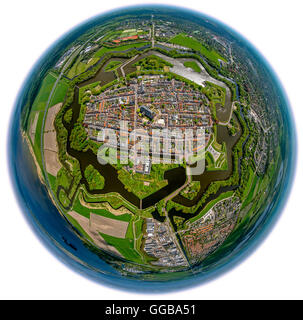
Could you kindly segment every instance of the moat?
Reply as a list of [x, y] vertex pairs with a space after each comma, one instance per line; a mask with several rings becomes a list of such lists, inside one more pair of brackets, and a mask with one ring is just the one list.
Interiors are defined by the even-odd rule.
[[[104, 70], [106, 65], [117, 58], [112, 58], [91, 78], [78, 84], [75, 88], [74, 98], [71, 107], [73, 111], [73, 116], [70, 124], [63, 122], [68, 132], [68, 137], [67, 150], [69, 154], [79, 160], [82, 176], [87, 165], [92, 165], [105, 177], [105, 184], [103, 190], [92, 190], [91, 194], [105, 194], [111, 192], [116, 192], [122, 195], [128, 201], [140, 209], [144, 209], [154, 205], [183, 185], [186, 179], [186, 173], [184, 167], [180, 167], [172, 169], [166, 171], [164, 177], [168, 183], [165, 187], [140, 200], [134, 193], [127, 191], [122, 182], [119, 180], [117, 171], [111, 164], [102, 165], [98, 162], [96, 154], [90, 149], [84, 152], [75, 150], [70, 146], [70, 134], [73, 127], [79, 116], [81, 106], [79, 102], [79, 88], [80, 88], [99, 81], [101, 86], [105, 85], [115, 79], [115, 74]], [[222, 125], [217, 125], [217, 139], [218, 143], [226, 145], [227, 163], [227, 170], [205, 171], [201, 175], [193, 176], [193, 181], [200, 181], [200, 189], [195, 198], [190, 200], [179, 194], [173, 198], [173, 201], [187, 207], [191, 207], [198, 203], [204, 192], [213, 181], [224, 180], [228, 179], [231, 175], [233, 170], [232, 153], [232, 149], [242, 135], [242, 129], [238, 131], [235, 135], [231, 136], [226, 127]], [[225, 98], [225, 103], [224, 107], [217, 110], [217, 116], [220, 121], [226, 121], [226, 114], [231, 112], [232, 103], [230, 89], [223, 83], [224, 86], [228, 93]], [[126, 75], [134, 71], [133, 63], [155, 53], [153, 51], [139, 56], [133, 60], [131, 64], [126, 63], [127, 59], [119, 58], [125, 65], [124, 70]], [[188, 76], [188, 70], [181, 70], [179, 60], [184, 61], [184, 59], [174, 59], [167, 57], [170, 63], [175, 62], [179, 68], [178, 72], [184, 72], [183, 76]], [[210, 197], [205, 203], [206, 204], [216, 196], [223, 192], [235, 189], [231, 186], [222, 188], [217, 194]], [[201, 75], [209, 81], [213, 80], [216, 83], [222, 85], [222, 82], [212, 78], [204, 71], [205, 72]], [[82, 182], [88, 187], [86, 180], [82, 178]], [[233, 115], [234, 119], [239, 123], [235, 115]], [[162, 59], [166, 57], [161, 54]]]

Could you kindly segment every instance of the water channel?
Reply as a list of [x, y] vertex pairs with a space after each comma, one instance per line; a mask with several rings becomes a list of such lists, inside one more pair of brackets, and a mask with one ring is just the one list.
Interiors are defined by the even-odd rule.
[[[133, 193], [126, 190], [123, 184], [118, 178], [118, 172], [111, 164], [102, 165], [98, 162], [97, 157], [91, 149], [84, 152], [75, 150], [70, 145], [70, 134], [73, 127], [79, 116], [80, 109], [79, 98], [79, 88], [95, 82], [99, 80], [101, 86], [114, 80], [115, 76], [114, 72], [108, 72], [104, 71], [105, 63], [95, 75], [91, 78], [78, 84], [75, 88], [74, 98], [71, 106], [73, 110], [73, 116], [70, 124], [63, 122], [68, 132], [67, 152], [79, 161], [82, 175], [84, 177], [84, 171], [87, 166], [91, 164], [101, 173], [105, 180], [105, 184], [103, 190], [94, 190], [90, 192], [93, 194], [105, 194], [111, 192], [116, 192], [120, 194], [128, 201], [140, 209], [140, 199]], [[226, 146], [228, 166], [227, 170], [207, 171], [200, 175], [192, 177], [192, 181], [200, 181], [200, 190], [194, 199], [190, 200], [184, 197], [179, 194], [173, 198], [173, 201], [188, 207], [196, 205], [211, 182], [215, 181], [228, 179], [231, 175], [233, 171], [232, 149], [242, 134], [242, 130], [238, 131], [236, 135], [232, 136], [229, 135], [227, 127], [218, 124], [217, 129], [217, 140], [220, 144], [225, 143]], [[165, 172], [164, 177], [168, 183], [165, 187], [142, 199], [141, 208], [144, 209], [154, 205], [161, 200], [182, 186], [186, 180], [186, 173], [184, 167], [179, 167]], [[151, 51], [139, 56], [129, 65], [126, 64], [124, 68], [125, 74], [135, 71], [135, 67], [133, 65], [137, 60], [141, 59], [150, 54], [156, 53]], [[236, 187], [234, 186], [220, 188], [218, 193], [209, 197], [208, 202], [217, 197], [219, 194], [228, 190], [232, 190]], [[227, 109], [231, 108], [231, 95], [227, 95], [230, 101], [226, 103]], [[181, 62], [184, 62], [184, 58], [178, 58], [176, 63], [179, 67]], [[88, 185], [86, 179], [82, 178], [81, 183], [85, 184], [88, 190]], [[124, 63], [127, 59], [118, 57]], [[118, 58], [111, 58], [108, 62], [112, 60], [118, 60]], [[229, 90], [225, 83], [220, 82], [225, 87]], [[218, 80], [214, 79], [213, 82], [219, 84]], [[239, 122], [234, 114], [235, 121]], [[174, 62], [169, 57], [169, 62]], [[208, 74], [207, 81], [210, 81], [209, 76]], [[173, 210], [170, 214], [174, 214]], [[187, 74], [190, 71], [186, 70]], [[218, 113], [218, 118], [221, 116]]]

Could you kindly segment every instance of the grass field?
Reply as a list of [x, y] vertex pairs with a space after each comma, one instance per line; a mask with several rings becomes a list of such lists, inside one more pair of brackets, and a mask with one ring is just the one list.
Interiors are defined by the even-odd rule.
[[72, 78], [81, 73], [85, 71], [87, 67], [87, 65], [79, 60], [81, 60], [81, 58], [80, 56], [74, 64], [73, 64], [72, 68], [68, 71], [67, 76], [67, 77]]
[[[39, 112], [36, 127], [33, 148], [36, 158], [42, 170], [42, 161], [40, 148], [41, 144], [41, 136], [43, 119], [44, 113], [48, 99], [56, 80], [56, 76], [50, 72], [45, 77], [42, 82], [41, 86], [32, 106], [29, 123], [31, 123], [36, 112]], [[51, 101], [50, 106], [53, 101], [57, 101], [64, 91], [64, 86], [67, 84], [63, 81], [57, 84], [57, 88], [62, 87], [55, 91], [53, 97]]]
[[141, 256], [134, 249], [134, 241], [135, 240], [126, 238], [124, 239], [118, 238], [101, 233], [100, 232], [101, 235], [108, 244], [114, 246], [125, 258], [126, 259], [136, 262], [141, 263], [143, 262]]
[[36, 156], [36, 158], [41, 168], [42, 170], [43, 168], [42, 164], [41, 147], [40, 149], [41, 143], [41, 134], [43, 118], [43, 111], [39, 111], [38, 119], [36, 127], [35, 137], [33, 147], [34, 152]]
[[140, 43], [127, 44], [115, 47], [106, 47], [104, 46], [99, 50], [95, 53], [94, 57], [101, 57], [105, 54], [109, 52], [120, 51], [126, 51], [124, 50], [139, 48], [148, 44], [150, 42], [138, 42]]
[[135, 237], [137, 238], [141, 237], [139, 236], [142, 235], [143, 221], [143, 220], [144, 219], [140, 219], [134, 222], [135, 228]]
[[53, 86], [56, 80], [56, 76], [51, 73], [48, 73], [44, 79], [43, 78], [42, 84], [38, 93], [33, 103], [31, 111], [40, 111], [45, 110], [45, 107], [50, 94]]
[[126, 230], [125, 238], [129, 239], [133, 239], [134, 238], [133, 227], [133, 223], [135, 218], [136, 217], [132, 216], [131, 220], [128, 225], [127, 232]]
[[65, 191], [66, 190], [60, 189], [59, 193], [58, 198], [61, 204], [65, 207], [69, 206], [71, 201], [70, 200], [68, 197], [68, 196]]
[[[246, 195], [245, 200], [242, 205], [242, 207], [244, 207], [252, 201], [255, 189], [257, 182], [259, 179], [260, 178], [256, 175], [253, 176], [253, 180], [250, 184], [251, 187], [247, 190], [244, 191], [246, 191]], [[248, 192], [249, 190], [249, 194]]]
[[[129, 222], [125, 236], [125, 238], [119, 238], [109, 235], [100, 232], [100, 234], [108, 244], [116, 248], [121, 254], [125, 259], [133, 261], [139, 263], [145, 263], [145, 257], [141, 255], [138, 251], [140, 246], [141, 241], [143, 220], [141, 217], [135, 216], [131, 214], [124, 214], [116, 216], [107, 210], [103, 209], [92, 209], [82, 206], [78, 198], [77, 198], [72, 209], [76, 212], [88, 218], [90, 217], [90, 213], [93, 213], [109, 218], [122, 221]], [[87, 236], [85, 232], [73, 218], [69, 217], [72, 224], [80, 231]]]
[[79, 198], [77, 198], [74, 203], [73, 208], [73, 210], [82, 215], [88, 218], [90, 217], [90, 213], [94, 213], [99, 215], [113, 219], [118, 220], [129, 222], [131, 221], [132, 215], [129, 214], [115, 215], [108, 211], [104, 209], [94, 209], [88, 208], [84, 206], [80, 203]]
[[55, 90], [51, 99], [50, 106], [52, 106], [60, 102], [64, 102], [64, 99], [69, 86], [68, 82], [64, 80], [60, 80], [57, 85]]
[[119, 179], [124, 185], [127, 190], [131, 191], [141, 199], [142, 199], [162, 188], [167, 185], [167, 181], [163, 180], [159, 180], [155, 177], [151, 175], [143, 175], [139, 173], [135, 173], [131, 174], [125, 170], [123, 169], [118, 171], [118, 177]]
[[194, 61], [186, 61], [185, 63], [184, 61], [184, 66], [188, 68], [190, 68], [194, 71], [197, 72], [201, 72], [201, 70], [197, 63]]
[[99, 61], [99, 58], [97, 57], [93, 58], [90, 58], [86, 64], [87, 68], [95, 64]]
[[68, 171], [65, 167], [63, 167], [58, 171], [57, 176], [57, 186], [61, 186], [66, 190], [68, 190], [72, 182], [72, 177]]
[[209, 50], [200, 43], [197, 39], [190, 37], [183, 33], [181, 33], [170, 39], [171, 43], [179, 45], [185, 47], [198, 51], [210, 61], [214, 63], [215, 65], [220, 66], [218, 59], [220, 59], [224, 61], [227, 61], [215, 51], [213, 50]]
[[218, 169], [222, 170], [226, 170], [228, 169], [228, 165], [226, 156], [225, 154], [221, 154], [216, 162], [216, 167], [218, 171]]
[[74, 77], [84, 72], [91, 66], [97, 63], [99, 59], [99, 57], [93, 57], [89, 59], [86, 63], [81, 61], [81, 58], [83, 57], [79, 57], [73, 65], [71, 69], [68, 71], [67, 76], [68, 77], [72, 79]]
[[97, 195], [93, 195], [88, 193], [87, 190], [82, 190], [81, 193], [82, 194], [85, 201], [85, 202], [90, 203], [95, 202], [93, 203], [103, 202], [107, 202], [115, 209], [117, 209], [123, 206], [132, 212], [137, 214], [139, 210], [138, 211], [137, 207], [132, 204], [124, 199], [120, 194], [112, 192], [112, 193], [103, 194]]
[[106, 71], [112, 71], [118, 68], [122, 63], [121, 61], [117, 60], [113, 60], [111, 61], [106, 65], [105, 70]]
[[207, 169], [208, 171], [221, 170], [227, 170], [228, 168], [226, 149], [225, 143], [221, 144], [219, 144], [216, 140], [212, 140], [211, 144], [213, 149], [221, 154], [219, 156], [215, 162], [215, 160], [211, 152], [207, 151], [205, 155], [205, 158], [207, 162]]
[[52, 190], [56, 190], [56, 177], [48, 173], [48, 179]]
[[164, 179], [164, 175], [165, 171], [179, 166], [174, 164], [168, 165], [170, 164], [153, 164], [149, 175], [144, 175], [140, 173], [131, 173], [124, 169], [118, 170], [118, 176], [119, 180], [123, 183], [126, 189], [132, 192], [141, 199], [142, 199], [164, 187], [167, 185], [167, 180]]
[[249, 177], [247, 182], [246, 183], [246, 187], [244, 191], [243, 192], [243, 198], [244, 200], [247, 196], [249, 192], [250, 191], [252, 186], [252, 182], [255, 176], [255, 173], [251, 167], [249, 167]]
[[109, 32], [102, 38], [101, 42], [109, 41], [116, 38], [120, 36], [122, 32], [121, 30], [114, 30]]
[[215, 162], [213, 157], [211, 153], [207, 151], [205, 157], [205, 159], [207, 163], [207, 169], [210, 170], [214, 170], [215, 166]]

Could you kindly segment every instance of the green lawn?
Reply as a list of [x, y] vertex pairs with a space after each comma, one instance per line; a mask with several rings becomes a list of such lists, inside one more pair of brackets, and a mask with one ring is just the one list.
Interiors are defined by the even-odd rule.
[[125, 259], [139, 263], [143, 262], [141, 257], [134, 249], [134, 240], [132, 239], [124, 239], [118, 238], [101, 233], [100, 232], [101, 235], [108, 244], [113, 246], [122, 254]]
[[66, 190], [60, 189], [59, 193], [58, 198], [61, 204], [65, 207], [69, 206], [71, 201], [70, 200], [68, 197], [68, 196], [65, 191]]
[[228, 165], [226, 156], [225, 154], [221, 154], [218, 159], [216, 163], [217, 171], [218, 169], [222, 170], [226, 170], [228, 169]]
[[210, 170], [215, 168], [215, 163], [214, 159], [212, 155], [208, 150], [206, 153], [205, 159], [207, 163], [207, 169]]
[[34, 152], [37, 160], [39, 164], [41, 169], [43, 169], [42, 163], [41, 148], [41, 134], [44, 111], [39, 111], [39, 114], [36, 127], [34, 142], [33, 147]]
[[220, 155], [216, 161], [215, 160], [212, 154], [208, 151], [206, 153], [205, 158], [207, 162], [207, 169], [208, 171], [221, 170], [227, 170], [228, 166], [227, 160], [226, 149], [225, 143], [221, 144], [217, 143], [217, 142], [215, 139], [212, 143], [212, 145], [213, 149], [220, 153]]
[[140, 218], [138, 219], [140, 220], [136, 220], [134, 223], [135, 227], [135, 236], [137, 239], [141, 236], [139, 235], [142, 235], [143, 222], [144, 220]]
[[128, 225], [128, 226], [125, 236], [126, 239], [132, 239], [134, 238], [133, 229], [133, 222], [135, 218], [134, 217], [133, 215], [132, 217]]
[[243, 207], [244, 207], [252, 201], [255, 189], [257, 182], [259, 179], [259, 178], [256, 174], [253, 178], [252, 184], [250, 190], [248, 194], [246, 195], [245, 200], [242, 206]]
[[[30, 116], [32, 120], [36, 112], [39, 112], [36, 128], [34, 142], [33, 147], [36, 158], [41, 168], [42, 168], [41, 152], [40, 151], [41, 141], [42, 125], [43, 121], [44, 113], [49, 96], [56, 81], [56, 75], [50, 72], [45, 77], [42, 82], [41, 86], [33, 103]], [[56, 88], [51, 99], [49, 106], [51, 106], [59, 102], [63, 102], [66, 92], [68, 88], [68, 83], [64, 80], [60, 80], [57, 84]]]
[[252, 182], [255, 176], [256, 176], [255, 173], [251, 167], [249, 167], [249, 177], [246, 183], [246, 186], [244, 191], [243, 192], [243, 198], [244, 200], [247, 196], [252, 187]]
[[63, 167], [58, 171], [57, 176], [57, 186], [61, 186], [66, 190], [68, 190], [72, 182], [72, 177], [70, 173], [69, 173], [65, 167]]
[[86, 63], [87, 68], [97, 63], [99, 59], [98, 57], [92, 57], [94, 58], [90, 58], [87, 63], [87, 65]]
[[64, 80], [60, 80], [57, 85], [55, 90], [51, 99], [50, 106], [52, 106], [60, 102], [64, 102], [64, 99], [69, 86], [69, 84]]
[[54, 84], [56, 80], [56, 78], [52, 73], [48, 73], [44, 79], [43, 78], [42, 84], [38, 93], [33, 103], [31, 111], [33, 112], [36, 111], [44, 111], [50, 94]]
[[164, 179], [164, 175], [165, 171], [179, 166], [175, 164], [153, 164], [149, 175], [138, 173], [131, 173], [124, 169], [123, 168], [118, 171], [118, 176], [119, 180], [123, 183], [126, 189], [127, 190], [134, 193], [138, 198], [142, 199], [164, 187], [167, 185], [167, 181]]
[[73, 64], [72, 68], [68, 71], [67, 76], [67, 77], [72, 78], [81, 73], [85, 71], [87, 67], [87, 65], [79, 60], [81, 60], [81, 58], [80, 56], [74, 64]]
[[186, 47], [192, 49], [196, 51], [198, 51], [210, 61], [214, 63], [215, 65], [220, 66], [218, 59], [220, 59], [224, 61], [227, 61], [215, 51], [213, 50], [209, 50], [200, 43], [197, 39], [190, 37], [183, 33], [181, 33], [170, 39], [171, 43]]
[[134, 48], [139, 48], [143, 46], [144, 46], [150, 42], [141, 42], [137, 43], [127, 44], [115, 47], [106, 47], [104, 46], [99, 50], [95, 53], [94, 57], [101, 57], [105, 54], [109, 52], [119, 51], [123, 51]]
[[84, 72], [91, 66], [97, 63], [99, 59], [99, 57], [93, 57], [91, 58], [86, 62], [81, 61], [82, 57], [79, 57], [68, 72], [67, 75], [67, 77], [72, 78]]
[[117, 209], [123, 206], [128, 209], [132, 212], [137, 214], [139, 210], [138, 209], [137, 207], [127, 201], [119, 194], [114, 192], [105, 194], [95, 195], [90, 194], [85, 190], [84, 192], [84, 190], [80, 192], [83, 195], [85, 202], [90, 203], [95, 202], [93, 203], [103, 202], [107, 202], [115, 209]]
[[73, 210], [82, 215], [88, 218], [90, 217], [90, 213], [94, 213], [99, 215], [113, 219], [118, 220], [129, 222], [131, 221], [132, 215], [126, 213], [121, 215], [117, 215], [117, 216], [108, 211], [104, 209], [94, 209], [88, 208], [82, 205], [77, 197], [75, 201], [73, 206]]
[[197, 63], [194, 61], [186, 61], [185, 63], [184, 61], [184, 66], [190, 68], [194, 71], [197, 72], [201, 72], [201, 70]]
[[105, 70], [106, 71], [112, 71], [118, 68], [122, 63], [121, 61], [117, 60], [113, 60], [111, 61], [106, 65]]
[[56, 190], [56, 177], [48, 173], [48, 177], [49, 183], [51, 187], [52, 190]]
[[111, 31], [104, 36], [101, 41], [102, 42], [109, 41], [116, 38], [120, 36], [122, 32], [121, 30], [115, 30]]

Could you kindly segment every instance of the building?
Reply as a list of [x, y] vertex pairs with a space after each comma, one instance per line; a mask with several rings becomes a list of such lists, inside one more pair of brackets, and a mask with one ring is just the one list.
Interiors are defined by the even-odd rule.
[[140, 112], [149, 119], [152, 120], [154, 118], [155, 114], [146, 106], [141, 106], [140, 108]]

